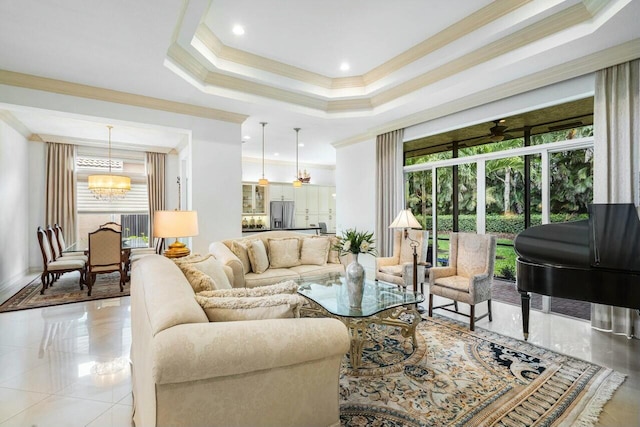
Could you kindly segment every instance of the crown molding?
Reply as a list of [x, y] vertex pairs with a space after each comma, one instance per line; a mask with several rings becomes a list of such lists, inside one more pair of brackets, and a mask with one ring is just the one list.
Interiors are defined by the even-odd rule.
[[139, 95], [97, 87], [63, 81], [4, 70], [0, 70], [0, 84], [2, 84], [85, 98], [146, 108], [199, 117], [216, 120], [240, 124], [246, 120], [248, 116], [241, 114], [183, 103]]
[[[79, 138], [67, 136], [46, 134], [32, 134], [31, 137], [38, 141], [68, 144], [96, 148], [105, 149], [106, 143], [104, 140], [100, 140], [84, 138]], [[154, 152], [167, 154], [172, 152], [173, 148], [168, 147], [134, 144], [127, 142], [119, 142], [115, 140], [112, 140], [112, 148], [118, 150], [140, 152]]]
[[[335, 165], [318, 164], [312, 163], [302, 162], [298, 162], [299, 167], [304, 167], [318, 169], [335, 170]], [[274, 160], [270, 159], [265, 159], [264, 163], [269, 165], [286, 166], [294, 166], [296, 165], [295, 161]], [[262, 158], [248, 157], [242, 157], [242, 163], [249, 163], [262, 164]]]
[[10, 112], [5, 110], [0, 110], [0, 121], [4, 122], [13, 129], [20, 134], [25, 138], [30, 140], [32, 133], [27, 127]]
[[[251, 97], [259, 97], [300, 107], [328, 117], [355, 117], [375, 114], [377, 109], [417, 91], [507, 54], [523, 52], [523, 48], [533, 46], [536, 53], [544, 48], [536, 43], [570, 28], [585, 24], [593, 18], [586, 5], [581, 2], [550, 15], [504, 37], [396, 85], [373, 91], [366, 85], [386, 77], [412, 62], [418, 60], [529, 3], [532, 0], [509, 0], [490, 4], [389, 61], [379, 68], [371, 71], [370, 75], [333, 79], [225, 46], [202, 22], [198, 28], [198, 40], [206, 46], [204, 54], [217, 70], [208, 69], [188, 51], [177, 44], [172, 45], [166, 56], [174, 65], [188, 74], [187, 79], [207, 93], [229, 96], [225, 91], [232, 91], [235, 98], [247, 100]], [[321, 89], [360, 89], [359, 95], [346, 96], [320, 90], [315, 91], [293, 86], [285, 88], [268, 84], [254, 76], [247, 78], [228, 72], [222, 72], [217, 69], [216, 59], [221, 59], [289, 78], [303, 84]], [[582, 32], [593, 31], [588, 26]]]
[[475, 31], [508, 14], [530, 2], [532, 0], [507, 0], [500, 2], [493, 2], [425, 40], [421, 42], [409, 49], [366, 73], [362, 76], [365, 84], [370, 85], [387, 77], [414, 62], [425, 57], [430, 54]]
[[640, 38], [613, 47], [596, 52], [590, 55], [573, 60], [539, 72], [519, 78], [465, 97], [457, 99], [385, 124], [349, 138], [333, 143], [332, 146], [337, 149], [370, 140], [378, 135], [432, 120], [512, 96], [587, 74], [622, 63], [640, 58]]

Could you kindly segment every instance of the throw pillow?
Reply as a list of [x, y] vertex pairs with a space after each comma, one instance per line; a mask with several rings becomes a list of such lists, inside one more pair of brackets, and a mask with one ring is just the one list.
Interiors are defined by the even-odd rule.
[[187, 259], [176, 259], [174, 260], [189, 282], [196, 293], [203, 291], [207, 291], [215, 289], [230, 289], [231, 285], [222, 263], [215, 259], [213, 255], [202, 256], [192, 256]]
[[251, 266], [248, 254], [247, 246], [248, 242], [236, 241], [232, 241], [230, 250], [238, 257], [241, 262], [243, 266], [244, 274], [251, 273]]
[[298, 294], [280, 294], [263, 297], [204, 297], [196, 294], [197, 301], [201, 305], [210, 321], [232, 321], [253, 320], [300, 317], [300, 308], [306, 300]]
[[262, 240], [256, 240], [250, 242], [247, 248], [248, 256], [251, 264], [251, 268], [255, 273], [259, 274], [265, 272], [269, 267], [269, 260], [267, 254], [266, 248]]
[[339, 250], [333, 249], [338, 243], [338, 238], [334, 236], [330, 238], [330, 250], [328, 254], [328, 263], [340, 264]]
[[296, 266], [301, 264], [300, 259], [300, 239], [294, 237], [294, 238], [268, 238], [270, 268], [287, 268]]
[[253, 288], [240, 288], [222, 289], [200, 292], [198, 295], [205, 297], [257, 297], [280, 294], [294, 294], [297, 292], [298, 286], [296, 282], [291, 280], [272, 285], [260, 286]]
[[302, 246], [300, 260], [301, 264], [306, 265], [325, 265], [327, 261], [328, 255], [330, 248], [330, 239], [326, 237], [316, 237], [314, 238], [304, 238], [302, 241]]

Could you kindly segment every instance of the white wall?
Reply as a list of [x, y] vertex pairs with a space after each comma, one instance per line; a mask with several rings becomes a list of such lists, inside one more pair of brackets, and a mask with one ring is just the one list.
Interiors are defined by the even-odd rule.
[[212, 132], [195, 133], [191, 142], [191, 173], [192, 209], [198, 211], [199, 235], [192, 239], [192, 252], [207, 253], [209, 244], [214, 241], [241, 236], [242, 198], [242, 179], [241, 146], [237, 142], [241, 137], [241, 130], [240, 125], [228, 123], [224, 124], [220, 123]]
[[43, 261], [38, 241], [35, 234], [38, 226], [46, 226], [45, 221], [45, 202], [46, 180], [46, 144], [42, 142], [29, 141], [29, 158], [28, 162], [29, 174], [29, 197], [28, 202], [29, 234], [30, 251], [29, 252], [29, 266], [32, 271], [41, 270], [43, 266]]
[[0, 212], [0, 234], [4, 246], [0, 258], [0, 287], [10, 283], [27, 273], [29, 266], [29, 245], [36, 240], [36, 229], [31, 230], [29, 226], [29, 144], [26, 138], [6, 123], [0, 119], [0, 183], [0, 198], [2, 205]]
[[[265, 176], [270, 182], [291, 183], [295, 178], [296, 172], [295, 163], [265, 161]], [[311, 185], [335, 186], [335, 167], [331, 166], [313, 165], [299, 163], [299, 170], [302, 171], [306, 169], [311, 177]], [[257, 182], [262, 176], [262, 159], [242, 158], [242, 180], [246, 182]]]
[[[377, 204], [375, 191], [376, 179], [375, 173], [376, 155], [376, 143], [375, 138], [363, 142], [342, 147], [337, 149], [336, 158], [336, 227], [338, 233], [350, 228], [371, 232], [375, 232], [376, 216], [376, 208]], [[370, 255], [361, 255], [358, 260], [365, 268], [367, 277], [374, 278], [375, 274], [375, 259]]]

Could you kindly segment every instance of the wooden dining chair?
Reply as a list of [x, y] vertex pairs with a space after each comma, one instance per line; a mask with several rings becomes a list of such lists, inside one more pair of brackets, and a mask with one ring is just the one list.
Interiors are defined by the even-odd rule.
[[50, 242], [51, 247], [54, 257], [54, 261], [62, 257], [70, 259], [72, 258], [81, 259], [87, 262], [88, 258], [83, 251], [76, 251], [68, 253], [64, 253], [65, 246], [61, 245], [59, 239], [58, 234], [53, 226], [48, 226], [45, 231]]
[[115, 222], [107, 222], [107, 223], [100, 225], [99, 228], [106, 228], [111, 229], [115, 231], [121, 232], [122, 230], [122, 225]]
[[53, 284], [54, 279], [65, 273], [75, 271], [80, 271], [79, 285], [81, 290], [86, 282], [86, 262], [81, 259], [63, 259], [55, 260], [52, 252], [50, 243], [45, 230], [39, 226], [37, 230], [37, 236], [43, 259], [43, 271], [41, 275], [42, 288], [40, 293], [43, 294], [47, 288]]
[[111, 273], [116, 272], [120, 272], [120, 291], [123, 291], [126, 278], [125, 263], [123, 259], [121, 233], [110, 228], [101, 228], [89, 234], [89, 258], [87, 270], [87, 275], [88, 295], [91, 296], [92, 288], [96, 278], [97, 274]]
[[[61, 254], [62, 252], [64, 257], [65, 255], [63, 252], [67, 247], [64, 237], [63, 229], [60, 225], [56, 223], [53, 227], [59, 247]], [[76, 251], [68, 252], [69, 255], [86, 255], [86, 250], [78, 250]]]

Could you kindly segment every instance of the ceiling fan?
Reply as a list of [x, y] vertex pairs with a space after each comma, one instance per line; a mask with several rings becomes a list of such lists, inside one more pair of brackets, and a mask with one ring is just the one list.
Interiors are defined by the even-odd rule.
[[506, 131], [508, 127], [500, 124], [506, 122], [503, 118], [502, 120], [494, 120], [494, 126], [490, 128], [490, 132], [489, 139], [494, 142], [498, 142], [504, 140], [506, 136], [504, 132]]

